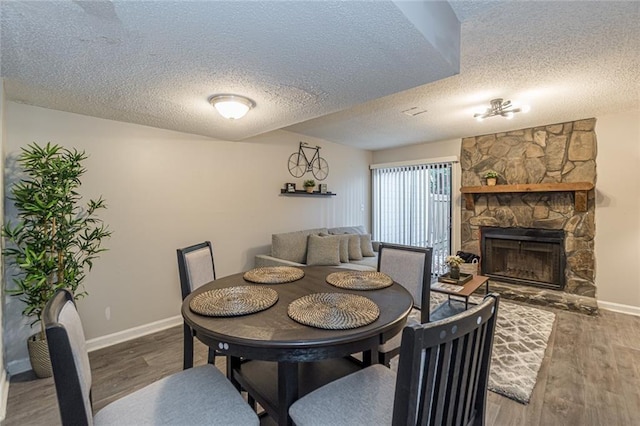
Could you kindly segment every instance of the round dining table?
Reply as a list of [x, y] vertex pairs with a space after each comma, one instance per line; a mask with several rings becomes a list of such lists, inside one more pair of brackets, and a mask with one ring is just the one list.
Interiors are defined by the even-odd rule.
[[[193, 291], [183, 302], [182, 313], [185, 322], [193, 331], [195, 337], [218, 352], [227, 356], [227, 375], [237, 388], [246, 390], [252, 399], [258, 401], [268, 414], [280, 425], [292, 425], [288, 412], [290, 405], [303, 395], [328, 382], [354, 371], [376, 360], [376, 347], [402, 331], [413, 304], [413, 298], [406, 289], [395, 282], [389, 287], [371, 290], [353, 290], [337, 287], [327, 283], [326, 278], [330, 273], [346, 270], [332, 267], [303, 267], [304, 276], [296, 281], [278, 284], [258, 284], [246, 281], [243, 273], [234, 274], [206, 284]], [[348, 293], [366, 297], [375, 303], [379, 309], [379, 317], [367, 325], [347, 329], [323, 329], [302, 324], [288, 317], [288, 308], [292, 301], [316, 293]], [[240, 316], [209, 316], [196, 313], [190, 308], [191, 301], [200, 294], [216, 289], [240, 286], [258, 286], [271, 288], [277, 292], [277, 303], [262, 311]], [[364, 353], [363, 363], [355, 364], [350, 354]]]

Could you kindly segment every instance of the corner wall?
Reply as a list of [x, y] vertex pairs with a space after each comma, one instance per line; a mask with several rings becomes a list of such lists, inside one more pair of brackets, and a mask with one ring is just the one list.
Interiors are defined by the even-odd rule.
[[[81, 191], [88, 197], [104, 196], [109, 207], [100, 215], [113, 231], [113, 237], [104, 244], [109, 250], [100, 256], [85, 283], [89, 295], [78, 303], [87, 339], [95, 340], [154, 323], [165, 323], [180, 316], [181, 299], [175, 249], [206, 240], [213, 242], [217, 274], [221, 277], [252, 268], [255, 254], [268, 252], [272, 233], [311, 228], [362, 224], [369, 228], [370, 192], [369, 166], [372, 153], [282, 131], [274, 132], [243, 142], [229, 142], [137, 125], [106, 120], [8, 102], [6, 110], [6, 160], [10, 165], [22, 146], [36, 141], [42, 144], [49, 141], [87, 151], [89, 157]], [[334, 197], [283, 197], [279, 193], [285, 182], [294, 182], [301, 187], [304, 178], [294, 179], [287, 170], [287, 158], [298, 149], [299, 140], [322, 146], [321, 154], [329, 162], [328, 190], [338, 194]], [[22, 304], [14, 297], [6, 299], [5, 345], [11, 373], [29, 368], [25, 341], [30, 331], [21, 315]], [[12, 217], [13, 207], [7, 202], [6, 217]], [[8, 186], [13, 178], [8, 167], [5, 181]]]
[[596, 130], [598, 137], [598, 180], [596, 188], [596, 224], [597, 236], [595, 240], [596, 262], [596, 282], [600, 307], [633, 314], [640, 315], [640, 108], [623, 113], [597, 117]]

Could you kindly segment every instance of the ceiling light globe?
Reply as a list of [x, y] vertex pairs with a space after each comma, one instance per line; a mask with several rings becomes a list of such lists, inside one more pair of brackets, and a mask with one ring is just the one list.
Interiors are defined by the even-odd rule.
[[224, 118], [231, 119], [239, 119], [245, 116], [249, 110], [255, 106], [255, 102], [245, 97], [237, 95], [217, 95], [210, 98], [209, 100], [211, 104]]

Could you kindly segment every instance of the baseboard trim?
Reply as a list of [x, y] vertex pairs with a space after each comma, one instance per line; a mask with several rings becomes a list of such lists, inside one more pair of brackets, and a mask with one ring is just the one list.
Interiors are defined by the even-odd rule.
[[178, 325], [182, 324], [183, 320], [182, 315], [168, 318], [111, 334], [87, 340], [87, 350], [90, 352], [130, 340], [167, 329]]
[[621, 313], [628, 314], [636, 316], [640, 316], [640, 307], [629, 305], [620, 304], [611, 302], [602, 301], [598, 300], [598, 306], [599, 308]]
[[6, 415], [6, 411], [8, 398], [9, 386], [9, 382], [7, 372], [3, 369], [0, 376], [0, 421], [4, 421]]

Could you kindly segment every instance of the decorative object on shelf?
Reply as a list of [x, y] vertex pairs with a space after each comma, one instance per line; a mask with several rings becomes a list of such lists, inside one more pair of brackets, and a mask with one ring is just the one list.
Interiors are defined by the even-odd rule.
[[[84, 151], [79, 151], [48, 143], [43, 147], [35, 143], [23, 149], [16, 162], [24, 171], [24, 176], [10, 187], [10, 199], [15, 206], [15, 220], [9, 220], [1, 230], [8, 244], [3, 253], [11, 267], [15, 266], [14, 286], [7, 289], [7, 293], [15, 296], [25, 303], [23, 315], [30, 318], [31, 326], [40, 322], [40, 331], [29, 338], [28, 348], [33, 369], [38, 377], [51, 377], [51, 368], [44, 324], [41, 317], [45, 306], [59, 288], [69, 288], [75, 300], [87, 294], [82, 285], [87, 273], [101, 253], [107, 249], [101, 247], [102, 242], [112, 234], [97, 215], [98, 211], [106, 208], [105, 200], [101, 197], [84, 204], [80, 195], [81, 179], [86, 170], [83, 163], [87, 156]], [[45, 365], [38, 365], [42, 360]]]
[[326, 194], [327, 192], [327, 185], [325, 184], [321, 184], [319, 185], [320, 191], [321, 194]]
[[303, 185], [307, 193], [313, 193], [314, 187], [315, 189], [316, 184], [315, 180], [311, 179], [307, 180], [305, 180]]
[[509, 119], [513, 118], [514, 114], [518, 112], [525, 112], [525, 113], [529, 111], [529, 106], [525, 105], [519, 108], [514, 108], [510, 100], [504, 102], [502, 98], [498, 98], [490, 101], [490, 107], [486, 109], [484, 113], [477, 113], [473, 115], [478, 121], [482, 121], [487, 118], [495, 116], [501, 116]]
[[230, 94], [220, 94], [209, 97], [209, 101], [213, 107], [217, 110], [219, 114], [225, 118], [233, 120], [242, 118], [246, 115], [248, 111], [256, 105], [254, 101], [243, 96]]
[[[328, 175], [329, 171], [329, 167], [327, 162], [324, 158], [320, 157], [319, 151], [322, 147], [318, 146], [314, 148], [309, 146], [304, 142], [300, 142], [298, 151], [291, 154], [288, 160], [288, 168], [291, 175], [298, 178], [302, 177], [306, 172], [311, 172], [314, 177], [320, 181], [325, 179]], [[310, 161], [306, 154], [305, 149], [315, 151]]]
[[448, 265], [450, 273], [448, 274], [451, 279], [456, 279], [456, 280], [460, 278], [460, 266], [465, 262], [462, 258], [457, 255], [450, 255], [445, 259], [445, 263]]
[[487, 170], [489, 171], [485, 172], [484, 177], [486, 180], [488, 186], [494, 186], [496, 185], [499, 174], [497, 171], [493, 170]]
[[308, 192], [304, 190], [295, 190], [295, 192], [288, 192], [285, 187], [280, 189], [280, 194], [286, 196], [294, 196], [321, 197], [329, 197], [337, 195], [336, 193], [328, 192], [324, 193], [318, 192]]
[[285, 187], [286, 192], [291, 193], [295, 193], [296, 191], [296, 184], [294, 183], [287, 183], [286, 182]]

